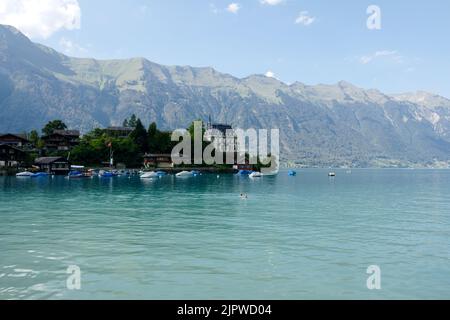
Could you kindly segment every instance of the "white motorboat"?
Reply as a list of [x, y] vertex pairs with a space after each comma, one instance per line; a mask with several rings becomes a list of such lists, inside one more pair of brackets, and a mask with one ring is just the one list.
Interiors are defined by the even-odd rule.
[[263, 174], [259, 172], [254, 172], [250, 174], [249, 177], [252, 178], [259, 178], [263, 177]]
[[23, 172], [16, 174], [16, 177], [29, 177], [33, 176], [33, 173], [25, 171], [26, 172]]
[[277, 171], [266, 172], [268, 173], [262, 173], [263, 176], [277, 176], [279, 172], [279, 170], [275, 170]]
[[140, 177], [142, 179], [148, 179], [159, 178], [159, 174], [155, 172], [151, 171], [153, 172], [147, 172], [143, 173]]
[[193, 176], [192, 172], [187, 171], [183, 171], [181, 172], [176, 174], [176, 177], [189, 177]]

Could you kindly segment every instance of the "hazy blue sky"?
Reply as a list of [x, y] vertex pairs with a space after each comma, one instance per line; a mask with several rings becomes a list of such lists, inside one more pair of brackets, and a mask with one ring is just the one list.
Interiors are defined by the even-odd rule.
[[[345, 80], [366, 88], [377, 88], [389, 93], [406, 91], [425, 90], [435, 92], [450, 97], [450, 36], [450, 2], [446, 0], [413, 1], [399, 0], [346, 0], [340, 1], [302, 0], [159, 0], [0, 0], [8, 4], [0, 4], [0, 23], [14, 23], [36, 41], [49, 45], [70, 55], [100, 58], [117, 58], [144, 57], [161, 64], [203, 66], [211, 66], [222, 72], [242, 77], [257, 73], [262, 74], [271, 71], [274, 76], [287, 83], [299, 81], [309, 84], [332, 83]], [[373, 3], [381, 8], [382, 30], [369, 30], [366, 25], [368, 15], [365, 10]], [[17, 8], [17, 2], [29, 7], [30, 2], [48, 3], [48, 8]], [[57, 10], [59, 5], [63, 6], [65, 10]], [[34, 19], [36, 14], [43, 17]]]

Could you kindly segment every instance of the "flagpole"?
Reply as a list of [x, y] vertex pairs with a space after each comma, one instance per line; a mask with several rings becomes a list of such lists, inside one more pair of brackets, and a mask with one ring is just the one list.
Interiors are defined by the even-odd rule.
[[114, 164], [113, 160], [113, 156], [112, 144], [112, 142], [110, 145], [110, 167], [113, 168], [113, 162]]
[[109, 163], [111, 170], [113, 167], [113, 163], [114, 165], [113, 159], [113, 155], [112, 142], [109, 142], [108, 146], [110, 150], [110, 156]]

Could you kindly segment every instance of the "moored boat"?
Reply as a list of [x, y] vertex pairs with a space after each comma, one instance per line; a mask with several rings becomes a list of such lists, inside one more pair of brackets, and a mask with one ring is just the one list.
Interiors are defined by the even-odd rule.
[[24, 171], [26, 172], [17, 173], [16, 176], [17, 177], [30, 177], [34, 174], [32, 172]]
[[79, 171], [72, 171], [68, 174], [68, 178], [71, 179], [77, 179], [90, 178], [93, 176], [88, 173], [84, 173]]
[[253, 171], [247, 170], [241, 170], [236, 174], [239, 175], [243, 175], [241, 176], [249, 175], [253, 173]]
[[99, 176], [99, 177], [104, 178], [111, 178], [119, 176], [113, 172], [107, 171], [100, 171]]
[[176, 174], [176, 177], [188, 177], [193, 176], [192, 172], [188, 171], [183, 171], [181, 172]]
[[35, 173], [30, 176], [33, 178], [48, 177], [49, 175], [48, 173], [44, 172], [37, 172], [39, 173]]
[[149, 179], [158, 178], [159, 176], [157, 172], [153, 172], [154, 171], [150, 172], [146, 172], [144, 173], [139, 177], [142, 179]]
[[280, 171], [277, 170], [269, 172], [265, 173], [262, 173], [263, 176], [277, 176], [279, 172]]
[[94, 176], [98, 176], [99, 175], [99, 171], [95, 169], [89, 169], [87, 172], [88, 175], [91, 176], [92, 179]]
[[252, 178], [259, 178], [263, 177], [263, 174], [259, 172], [254, 172], [250, 174], [249, 177]]

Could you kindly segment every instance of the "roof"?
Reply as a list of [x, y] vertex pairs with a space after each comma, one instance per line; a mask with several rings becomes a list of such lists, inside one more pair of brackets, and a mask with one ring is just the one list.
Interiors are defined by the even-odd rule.
[[111, 131], [127, 131], [131, 132], [134, 131], [134, 128], [130, 127], [109, 127], [107, 128], [106, 129], [106, 130]]
[[5, 134], [0, 134], [0, 138], [2, 138], [8, 136], [14, 137], [20, 139], [20, 140], [28, 142], [29, 141], [26, 136], [26, 134], [17, 134], [7, 133], [3, 133]]
[[232, 128], [232, 126], [228, 124], [224, 124], [217, 123], [210, 125], [214, 128], [221, 128], [223, 127], [228, 128]]
[[80, 131], [76, 130], [55, 130], [54, 129], [53, 134], [57, 134], [67, 136], [80, 136]]
[[80, 137], [80, 132], [75, 130], [54, 130], [52, 134], [43, 136], [42, 139], [47, 139], [50, 137], [55, 136], [59, 136], [73, 138], [75, 137], [78, 138]]
[[61, 157], [40, 157], [42, 158], [38, 158], [35, 160], [35, 164], [49, 164], [57, 162], [68, 162], [65, 158]]
[[25, 151], [21, 149], [15, 147], [8, 144], [0, 144], [0, 147], [4, 147], [3, 146], [8, 148], [11, 149], [18, 151], [22, 153], [25, 153]]
[[225, 124], [211, 124], [209, 128], [210, 129], [217, 130], [224, 134], [226, 134], [228, 130], [232, 130], [233, 129], [231, 125]]
[[148, 158], [153, 157], [167, 157], [172, 158], [172, 155], [170, 154], [146, 154], [143, 156]]

